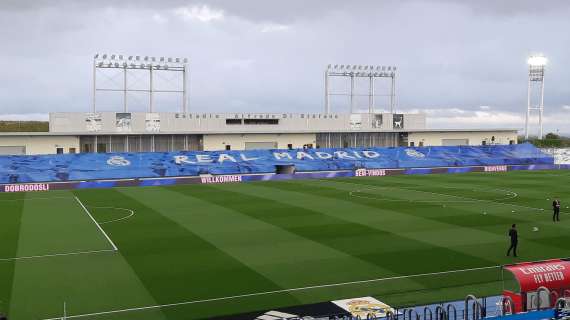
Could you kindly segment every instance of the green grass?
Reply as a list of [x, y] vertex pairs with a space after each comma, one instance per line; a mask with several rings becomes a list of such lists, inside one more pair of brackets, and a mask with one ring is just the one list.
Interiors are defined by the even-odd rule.
[[10, 121], [0, 120], [0, 132], [49, 132], [49, 122], [45, 121]]
[[[0, 195], [0, 312], [9, 314], [12, 319], [40, 319], [61, 317], [65, 301], [68, 315], [75, 315], [267, 292], [272, 293], [133, 311], [86, 316], [78, 319], [195, 319], [307, 303], [372, 295], [394, 307], [462, 298], [467, 294], [500, 295], [502, 286], [499, 268], [409, 277], [402, 276], [502, 265], [508, 263], [570, 256], [570, 209], [563, 209], [562, 223], [552, 224], [549, 199], [557, 195], [565, 206], [570, 203], [570, 171], [483, 173], [247, 183], [241, 184], [102, 189]], [[506, 233], [512, 223], [518, 223], [521, 240], [518, 259], [504, 257], [509, 242]], [[112, 252], [112, 246], [75, 198], [77, 196], [120, 250]], [[281, 290], [380, 278], [391, 279], [289, 291]], [[12, 258], [83, 252], [96, 251], [91, 253], [17, 259]]]

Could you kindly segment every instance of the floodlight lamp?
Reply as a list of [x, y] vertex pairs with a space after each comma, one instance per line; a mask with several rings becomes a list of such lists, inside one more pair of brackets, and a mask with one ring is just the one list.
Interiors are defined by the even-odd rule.
[[107, 58], [107, 54], [103, 54], [102, 58], [105, 59]]
[[396, 71], [396, 66], [393, 66], [392, 69], [394, 71]]
[[144, 61], [148, 61], [149, 59], [148, 55], [147, 57], [146, 55], [144, 58]]
[[128, 65], [126, 62], [123, 62], [123, 66], [125, 69]]
[[357, 65], [353, 65], [352, 68], [354, 70], [355, 70], [359, 67]]
[[128, 59], [130, 62], [132, 60], [133, 56], [129, 56]]
[[532, 66], [538, 67], [545, 66], [547, 62], [547, 58], [541, 55], [540, 55], [538, 56], [533, 56], [529, 57], [528, 62], [529, 65]]
[[164, 57], [160, 57], [160, 62], [164, 62], [165, 58]]
[[169, 68], [169, 66], [165, 64], [164, 67], [165, 70], [168, 70]]
[[103, 67], [103, 62], [99, 62], [98, 67]]
[[167, 60], [170, 64], [172, 62], [172, 58], [169, 57]]
[[151, 57], [151, 61], [154, 62], [156, 61], [156, 58], [155, 57]]
[[113, 60], [115, 59], [115, 55], [113, 54], [112, 54], [110, 59]]
[[113, 65], [110, 61], [108, 64], [108, 67], [112, 67]]
[[119, 67], [119, 63], [116, 62], [114, 65], [115, 67]]
[[97, 59], [99, 55], [100, 54], [95, 54], [94, 59]]
[[188, 58], [184, 58], [183, 62], [186, 63], [188, 63]]
[[[338, 65], [336, 63], [334, 66], [334, 69], [338, 69]], [[331, 66], [329, 63], [329, 70]]]
[[364, 70], [368, 70], [368, 66], [366, 66], [365, 65]]
[[176, 58], [175, 62], [176, 60], [176, 63], [180, 63], [180, 58]]
[[119, 60], [123, 60], [123, 55], [119, 55]]
[[341, 64], [340, 69], [344, 69], [344, 67], [346, 66], [342, 65]]
[[138, 61], [140, 60], [140, 56], [136, 56], [135, 58], [137, 62]]
[[389, 71], [391, 71], [392, 67], [390, 66], [388, 66], [387, 69]]

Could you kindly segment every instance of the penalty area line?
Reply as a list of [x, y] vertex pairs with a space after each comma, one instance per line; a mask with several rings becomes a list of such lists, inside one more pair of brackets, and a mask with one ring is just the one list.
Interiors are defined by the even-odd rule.
[[73, 196], [76, 200], [91, 219], [97, 227], [105, 237], [112, 246], [114, 251], [118, 251], [118, 248], [99, 224], [94, 218], [89, 211], [77, 196]]
[[[71, 315], [67, 315], [65, 319], [71, 319], [98, 316], [127, 312], [139, 311], [162, 308], [204, 303], [259, 296], [300, 291], [323, 288], [343, 286], [346, 285], [360, 284], [393, 280], [406, 279], [427, 276], [449, 274], [472, 271], [502, 268], [504, 265], [494, 265], [496, 266], [491, 266], [435, 272], [418, 274], [397, 276], [382, 278], [371, 279], [337, 283], [318, 285], [285, 289], [250, 293], [246, 294], [236, 295], [198, 300], [186, 301], [175, 303], [137, 307], [82, 314]], [[41, 320], [60, 320], [62, 317], [55, 317], [53, 318], [45, 318]]]
[[50, 254], [40, 255], [28, 256], [9, 258], [0, 258], [0, 261], [7, 261], [24, 260], [42, 258], [54, 257], [65, 256], [77, 255], [90, 254], [98, 253], [111, 252], [115, 252], [115, 250], [109, 249], [106, 249], [102, 250], [97, 250], [83, 251], [64, 253]]

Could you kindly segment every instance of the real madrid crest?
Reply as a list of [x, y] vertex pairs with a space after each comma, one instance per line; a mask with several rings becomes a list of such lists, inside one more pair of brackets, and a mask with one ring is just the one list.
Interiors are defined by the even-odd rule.
[[112, 156], [107, 160], [107, 164], [113, 166], [126, 166], [130, 165], [130, 161], [126, 159], [122, 156]]
[[416, 150], [412, 149], [406, 149], [405, 151], [408, 156], [415, 158], [425, 158], [425, 155], [422, 153]]

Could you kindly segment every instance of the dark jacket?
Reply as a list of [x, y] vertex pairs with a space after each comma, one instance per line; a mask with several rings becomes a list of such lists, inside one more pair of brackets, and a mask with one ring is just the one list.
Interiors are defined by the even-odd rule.
[[510, 236], [511, 240], [511, 242], [518, 242], [518, 233], [516, 229], [515, 228], [511, 228], [508, 235]]

